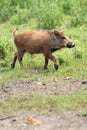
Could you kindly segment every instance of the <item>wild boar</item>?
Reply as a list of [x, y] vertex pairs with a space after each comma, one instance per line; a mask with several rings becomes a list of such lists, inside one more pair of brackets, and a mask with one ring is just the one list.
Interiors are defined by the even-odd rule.
[[28, 31], [18, 34], [16, 34], [16, 30], [18, 29], [16, 29], [13, 31], [14, 43], [16, 45], [17, 51], [14, 55], [14, 56], [11, 66], [13, 69], [15, 66], [15, 65], [17, 58], [19, 62], [22, 67], [22, 60], [25, 53], [27, 52], [31, 54], [37, 54], [41, 53], [43, 54], [45, 58], [45, 62], [44, 67], [46, 70], [48, 67], [48, 61], [49, 59], [53, 61], [54, 65], [54, 67], [57, 71], [58, 67], [58, 64], [55, 58], [55, 57], [51, 54], [57, 50], [61, 49], [62, 48], [72, 48], [76, 45], [64, 34], [64, 32], [60, 30], [59, 31], [55, 30], [54, 31], [46, 30], [38, 30]]

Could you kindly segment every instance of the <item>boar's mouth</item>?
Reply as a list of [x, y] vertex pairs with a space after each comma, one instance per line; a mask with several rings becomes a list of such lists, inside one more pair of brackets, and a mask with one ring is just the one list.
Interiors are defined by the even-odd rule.
[[60, 49], [58, 48], [50, 48], [50, 52], [52, 53]]

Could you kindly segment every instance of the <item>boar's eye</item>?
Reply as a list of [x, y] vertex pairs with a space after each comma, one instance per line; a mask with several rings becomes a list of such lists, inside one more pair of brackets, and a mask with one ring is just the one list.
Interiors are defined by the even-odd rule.
[[63, 37], [62, 37], [63, 40], [67, 38]]

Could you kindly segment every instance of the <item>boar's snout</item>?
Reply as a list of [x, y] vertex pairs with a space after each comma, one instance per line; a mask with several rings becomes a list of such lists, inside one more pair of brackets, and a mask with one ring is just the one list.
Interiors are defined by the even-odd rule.
[[68, 43], [67, 44], [68, 49], [69, 48], [73, 48], [75, 45], [74, 43], [70, 42]]

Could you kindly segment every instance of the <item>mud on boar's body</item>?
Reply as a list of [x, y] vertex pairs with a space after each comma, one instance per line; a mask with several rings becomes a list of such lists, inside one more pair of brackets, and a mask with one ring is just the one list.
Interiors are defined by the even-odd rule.
[[16, 28], [13, 32], [14, 40], [15, 46], [16, 44], [17, 51], [14, 55], [14, 56], [11, 66], [13, 69], [15, 66], [15, 65], [17, 58], [20, 64], [21, 66], [22, 64], [22, 59], [25, 53], [27, 52], [31, 54], [35, 54], [36, 52], [36, 54], [41, 53], [44, 55], [45, 59], [44, 69], [45, 68], [46, 70], [48, 66], [48, 62], [49, 58], [54, 63], [54, 67], [57, 71], [58, 67], [58, 65], [56, 60], [54, 56], [52, 54], [53, 52], [62, 48], [71, 48], [75, 46], [75, 44], [62, 32], [64, 31], [59, 31], [53, 30], [55, 31], [44, 30], [28, 31], [18, 34], [15, 34], [15, 33], [17, 29]]

